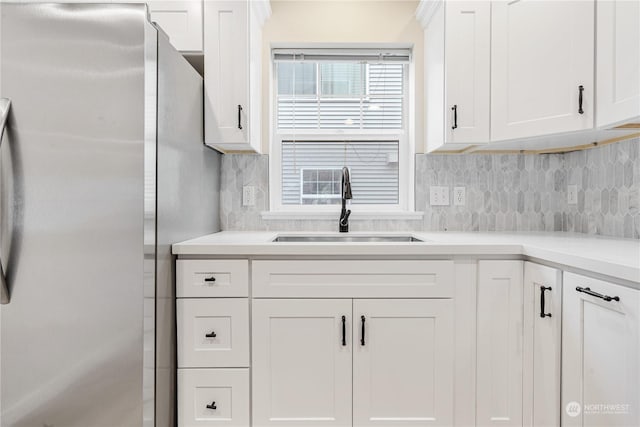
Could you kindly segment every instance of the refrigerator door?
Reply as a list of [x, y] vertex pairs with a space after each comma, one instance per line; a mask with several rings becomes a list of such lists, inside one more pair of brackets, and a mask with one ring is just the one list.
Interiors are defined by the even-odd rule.
[[[145, 93], [145, 62], [158, 46], [148, 46], [145, 5], [13, 4], [0, 4], [0, 95], [13, 101], [0, 153], [1, 167], [0, 189], [1, 259], [6, 271], [10, 302], [0, 306], [1, 427], [126, 427], [143, 425], [143, 312], [145, 279], [153, 288], [155, 235], [145, 240], [145, 218], [153, 232], [155, 181], [152, 176], [145, 181], [145, 142], [155, 144], [155, 110], [146, 111], [146, 106], [155, 105], [155, 92]], [[144, 399], [153, 406], [153, 384]]]

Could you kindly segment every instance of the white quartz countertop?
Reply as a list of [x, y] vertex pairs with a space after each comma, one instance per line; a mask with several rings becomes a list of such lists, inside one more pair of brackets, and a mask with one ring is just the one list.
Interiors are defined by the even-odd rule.
[[592, 272], [640, 284], [640, 240], [607, 238], [576, 233], [554, 232], [519, 233], [429, 232], [392, 232], [386, 233], [352, 232], [348, 235], [411, 235], [425, 242], [272, 242], [278, 235], [330, 235], [338, 233], [318, 232], [238, 232], [226, 231], [200, 237], [173, 245], [173, 254], [180, 256], [392, 256], [486, 256], [507, 255], [526, 256], [561, 265]]

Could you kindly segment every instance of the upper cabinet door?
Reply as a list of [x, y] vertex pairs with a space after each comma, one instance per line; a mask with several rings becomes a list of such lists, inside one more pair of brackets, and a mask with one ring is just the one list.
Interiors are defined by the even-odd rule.
[[522, 415], [523, 331], [523, 261], [479, 261], [477, 297], [477, 376], [476, 394], [477, 398], [476, 420], [478, 426], [521, 426], [523, 421]]
[[640, 291], [571, 273], [564, 273], [563, 288], [562, 357], [562, 425], [567, 427], [574, 426], [599, 426], [616, 427], [640, 425]]
[[247, 0], [236, 1], [204, 1], [204, 19], [205, 103], [205, 142], [210, 145], [224, 149], [233, 149], [233, 144], [246, 144], [248, 140], [248, 121], [249, 107], [248, 103], [249, 77], [249, 5]]
[[625, 0], [597, 1], [597, 33], [596, 37], [597, 51], [597, 94], [596, 98], [597, 108], [596, 122], [598, 127], [606, 127], [630, 121], [640, 121], [640, 2]]
[[425, 103], [426, 121], [425, 132], [427, 151], [431, 152], [440, 149], [456, 149], [471, 144], [480, 144], [489, 142], [490, 134], [490, 67], [491, 6], [489, 1], [461, 1], [433, 2], [423, 0], [417, 14], [425, 30]]
[[297, 427], [316, 426], [350, 426], [352, 421], [352, 360], [350, 331], [352, 303], [350, 299], [336, 300], [327, 299], [305, 300], [253, 300], [252, 320], [253, 426], [293, 426]]
[[204, 64], [205, 98], [204, 102], [205, 120], [205, 143], [222, 151], [261, 151], [262, 45], [262, 26], [271, 13], [269, 0], [209, 0], [204, 2]]
[[203, 0], [184, 0], [176, 1], [154, 0], [147, 0], [151, 20], [159, 25], [167, 34], [172, 45], [179, 51], [197, 52], [201, 52], [203, 48]]
[[517, 0], [513, 1], [497, 1], [492, 3], [492, 31], [491, 132], [492, 140], [503, 140], [589, 129], [594, 127], [594, 0], [559, 1]]
[[353, 426], [444, 426], [453, 424], [453, 305], [451, 299], [415, 299], [411, 300], [355, 300], [353, 328], [354, 345], [353, 374]]
[[445, 44], [446, 78], [446, 103], [445, 108], [447, 120], [445, 124], [446, 141], [455, 144], [466, 143], [488, 143], [490, 136], [490, 69], [491, 6], [489, 1], [448, 1], [446, 5]]

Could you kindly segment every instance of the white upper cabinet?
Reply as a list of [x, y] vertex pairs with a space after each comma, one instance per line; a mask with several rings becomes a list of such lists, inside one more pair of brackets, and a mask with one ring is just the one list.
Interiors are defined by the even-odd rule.
[[103, 2], [122, 3], [146, 3], [148, 6], [149, 16], [151, 21], [156, 23], [168, 36], [171, 44], [178, 50], [184, 52], [202, 52], [203, 48], [203, 0], [106, 0]]
[[181, 0], [177, 1], [147, 0], [151, 20], [159, 25], [167, 34], [172, 45], [179, 51], [192, 52], [201, 52], [203, 48], [203, 0]]
[[491, 137], [493, 141], [532, 137], [549, 134], [592, 129], [594, 124], [594, 0], [558, 1], [517, 0], [513, 1], [494, 1], [492, 6], [491, 71]]
[[425, 29], [425, 61], [426, 143], [429, 152], [442, 147], [455, 148], [455, 144], [469, 145], [487, 143], [490, 138], [489, 119], [490, 101], [490, 69], [491, 3], [487, 1], [458, 1], [440, 2], [424, 2], [417, 14]]
[[596, 40], [597, 52], [596, 61], [597, 69], [596, 120], [598, 128], [604, 128], [630, 122], [640, 122], [640, 2], [625, 0], [610, 0], [606, 1], [597, 1], [597, 29]]
[[261, 98], [262, 60], [262, 25], [270, 14], [269, 0], [250, 0], [219, 1], [215, 0], [204, 2], [204, 58], [205, 80], [205, 143], [222, 151], [261, 151]]
[[562, 355], [562, 425], [567, 427], [578, 426], [599, 426], [616, 427], [640, 425], [640, 291], [603, 281], [565, 272], [563, 284]]

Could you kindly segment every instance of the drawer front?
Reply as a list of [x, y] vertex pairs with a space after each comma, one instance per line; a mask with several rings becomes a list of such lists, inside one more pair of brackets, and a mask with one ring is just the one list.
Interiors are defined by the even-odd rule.
[[177, 299], [177, 313], [178, 329], [177, 333], [178, 349], [178, 367], [185, 368], [231, 367], [249, 367], [249, 304], [248, 299], [228, 298], [230, 299]]
[[178, 369], [178, 427], [204, 427], [211, 426], [246, 427], [250, 425], [249, 381], [249, 369]]
[[295, 261], [273, 260], [252, 261], [252, 289], [254, 297], [302, 298], [307, 297], [344, 297], [348, 298], [375, 297], [405, 297], [448, 298], [453, 296], [454, 266], [453, 261], [431, 261], [409, 260], [389, 261], [355, 260], [301, 260]]
[[212, 297], [248, 297], [248, 260], [177, 260], [177, 284], [176, 294], [177, 298]]

